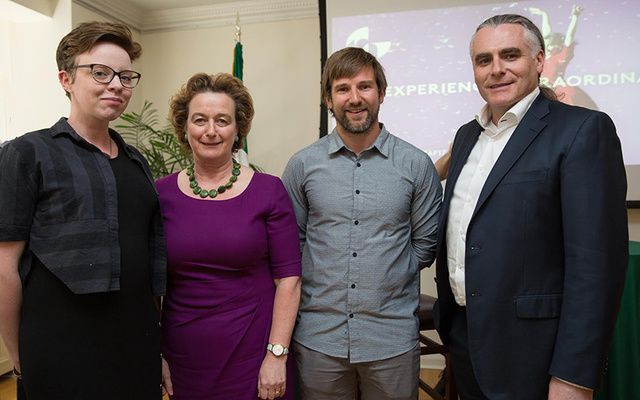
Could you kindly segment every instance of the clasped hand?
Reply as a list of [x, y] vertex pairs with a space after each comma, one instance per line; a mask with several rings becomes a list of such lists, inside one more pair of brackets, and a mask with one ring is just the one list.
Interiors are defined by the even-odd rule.
[[258, 398], [272, 400], [284, 396], [286, 389], [286, 356], [277, 358], [269, 353], [268, 352], [262, 363], [259, 373], [257, 390], [258, 390]]

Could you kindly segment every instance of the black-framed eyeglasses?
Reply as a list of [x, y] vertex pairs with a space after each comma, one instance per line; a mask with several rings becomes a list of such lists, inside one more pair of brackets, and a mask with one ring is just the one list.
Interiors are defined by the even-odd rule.
[[125, 70], [117, 72], [110, 67], [102, 64], [85, 64], [83, 65], [76, 65], [71, 68], [90, 68], [93, 79], [97, 82], [104, 84], [108, 84], [113, 80], [115, 76], [119, 77], [120, 82], [123, 87], [132, 89], [137, 85], [141, 77], [141, 74], [137, 72], [129, 70]]

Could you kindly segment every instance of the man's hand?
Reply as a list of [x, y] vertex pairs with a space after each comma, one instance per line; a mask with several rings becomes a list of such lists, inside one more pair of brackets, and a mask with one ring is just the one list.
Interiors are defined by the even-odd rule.
[[582, 6], [574, 5], [573, 5], [572, 9], [571, 16], [576, 16], [580, 15], [584, 8]]

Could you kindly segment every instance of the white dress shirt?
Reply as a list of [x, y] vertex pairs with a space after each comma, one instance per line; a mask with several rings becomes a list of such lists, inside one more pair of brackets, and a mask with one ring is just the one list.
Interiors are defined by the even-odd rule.
[[512, 134], [540, 91], [537, 87], [532, 92], [517, 103], [502, 116], [497, 126], [491, 120], [492, 115], [487, 103], [475, 117], [476, 121], [481, 125], [483, 129], [466, 162], [457, 180], [450, 203], [446, 232], [447, 248], [447, 259], [449, 274], [449, 282], [456, 302], [462, 306], [466, 306], [465, 275], [466, 233], [479, 196], [489, 174]]

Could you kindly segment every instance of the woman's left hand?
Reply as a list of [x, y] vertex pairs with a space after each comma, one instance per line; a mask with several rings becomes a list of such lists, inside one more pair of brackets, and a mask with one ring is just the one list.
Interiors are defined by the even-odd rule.
[[165, 360], [163, 357], [161, 361], [162, 363], [162, 382], [163, 380], [162, 387], [163, 395], [168, 393], [169, 397], [173, 395], [173, 390], [170, 371], [168, 364]]
[[259, 372], [258, 383], [258, 397], [261, 399], [267, 399], [272, 400], [284, 396], [286, 389], [286, 356], [278, 357], [273, 356], [271, 353], [267, 353], [263, 361]]

